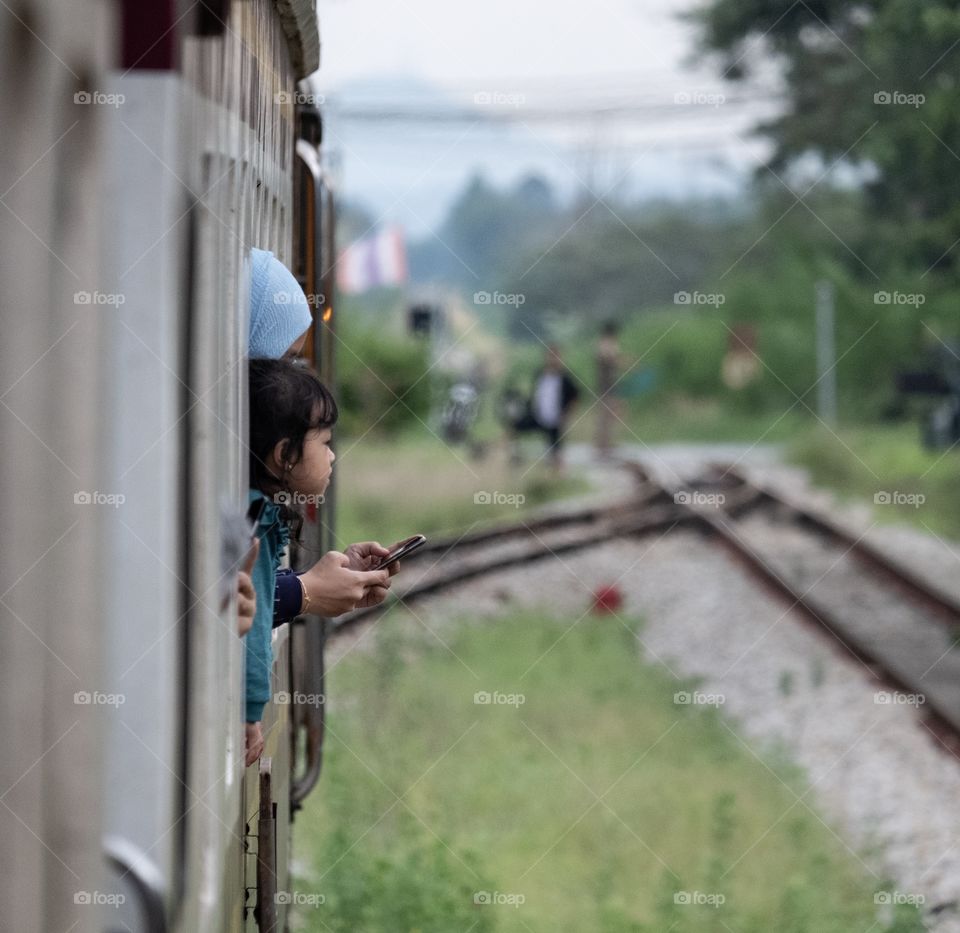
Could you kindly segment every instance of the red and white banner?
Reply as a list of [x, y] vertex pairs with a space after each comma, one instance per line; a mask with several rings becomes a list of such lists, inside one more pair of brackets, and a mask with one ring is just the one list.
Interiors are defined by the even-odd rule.
[[379, 287], [399, 286], [407, 281], [407, 261], [403, 230], [398, 226], [390, 226], [353, 243], [342, 252], [339, 259], [337, 279], [340, 290], [346, 294], [355, 294]]

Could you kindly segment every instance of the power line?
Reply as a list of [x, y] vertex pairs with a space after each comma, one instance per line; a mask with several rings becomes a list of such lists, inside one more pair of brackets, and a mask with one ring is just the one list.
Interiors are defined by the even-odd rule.
[[752, 105], [762, 104], [773, 105], [782, 103], [781, 99], [767, 95], [723, 95], [718, 92], [691, 92], [678, 92], [672, 102], [605, 103], [571, 106], [528, 106], [520, 94], [512, 97], [507, 92], [480, 92], [475, 106], [421, 107], [402, 105], [340, 105], [335, 99], [327, 102], [336, 119], [348, 122], [436, 123], [447, 124], [479, 123], [484, 124], [536, 122], [540, 123], [571, 123], [621, 121], [669, 117], [702, 118], [712, 112], [728, 114], [731, 109], [739, 113]]

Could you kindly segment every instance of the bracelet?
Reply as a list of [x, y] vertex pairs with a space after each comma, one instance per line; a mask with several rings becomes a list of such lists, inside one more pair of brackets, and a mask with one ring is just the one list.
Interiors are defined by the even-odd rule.
[[306, 586], [301, 576], [296, 576], [299, 582], [302, 590], [303, 598], [299, 614], [302, 615], [306, 614], [311, 602]]

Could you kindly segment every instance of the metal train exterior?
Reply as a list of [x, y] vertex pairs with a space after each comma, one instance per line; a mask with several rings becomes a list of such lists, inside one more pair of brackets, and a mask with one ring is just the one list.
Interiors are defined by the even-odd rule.
[[[226, 528], [246, 503], [246, 371], [248, 251], [252, 245], [271, 250], [297, 273], [315, 309], [307, 354], [325, 379], [333, 377], [333, 201], [323, 162], [321, 114], [310, 104], [308, 78], [320, 64], [315, 0], [212, 0], [205, 2], [19, 0], [0, 14], [3, 132], [0, 136], [0, 306], [4, 318], [0, 351], [0, 487], [5, 491], [0, 558], [0, 927], [19, 933], [134, 931], [197, 933], [286, 929], [292, 813], [317, 781], [323, 732], [322, 705], [283, 702], [292, 695], [323, 696], [324, 619], [308, 618], [275, 631], [274, 697], [265, 714], [266, 751], [257, 766], [243, 768], [243, 642], [237, 637], [236, 608], [222, 581]], [[333, 546], [327, 516], [307, 514], [304, 537], [314, 547]]]

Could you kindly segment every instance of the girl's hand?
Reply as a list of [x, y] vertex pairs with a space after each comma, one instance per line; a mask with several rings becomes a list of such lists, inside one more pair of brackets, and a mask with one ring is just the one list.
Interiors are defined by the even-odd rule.
[[[344, 552], [350, 561], [349, 565], [351, 569], [362, 571], [370, 570], [377, 566], [381, 560], [389, 555], [390, 549], [384, 547], [377, 542], [362, 542], [351, 544]], [[400, 561], [393, 561], [386, 569], [391, 577], [399, 571]]]
[[[387, 570], [373, 571], [351, 569], [351, 558], [342, 552], [331, 551], [300, 577], [307, 589], [311, 610], [315, 607], [318, 614], [333, 617], [351, 610], [362, 604], [370, 588], [379, 588], [385, 590], [389, 588], [389, 574]], [[375, 563], [376, 557], [371, 557], [371, 563]]]
[[[384, 547], [377, 542], [361, 542], [350, 545], [344, 552], [350, 561], [350, 569], [365, 571], [377, 566], [390, 553], [390, 549]], [[389, 582], [387, 586], [371, 586], [367, 588], [362, 598], [356, 608], [366, 608], [380, 604], [386, 599], [389, 589]], [[391, 577], [399, 571], [400, 561], [394, 561], [384, 569]]]
[[389, 584], [386, 586], [372, 586], [367, 588], [363, 597], [356, 608], [366, 608], [380, 604], [385, 600], [389, 592]]

